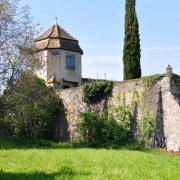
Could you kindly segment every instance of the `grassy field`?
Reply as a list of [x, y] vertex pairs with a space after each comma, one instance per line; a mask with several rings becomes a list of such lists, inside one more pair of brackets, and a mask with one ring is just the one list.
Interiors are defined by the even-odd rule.
[[47, 144], [34, 146], [30, 145], [22, 145], [9, 141], [0, 139], [0, 180], [5, 179], [14, 180], [18, 179], [29, 180], [38, 179], [47, 179], [51, 180], [58, 179], [103, 179], [101, 180], [110, 179], [120, 179], [127, 180], [125, 179], [140, 180], [142, 179], [147, 180], [154, 180], [158, 179], [167, 180], [165, 179], [174, 180], [180, 180], [180, 157], [176, 156], [176, 157], [161, 153], [157, 150], [151, 151], [139, 151], [123, 149], [119, 150], [97, 149], [71, 147], [71, 145], [61, 144]]

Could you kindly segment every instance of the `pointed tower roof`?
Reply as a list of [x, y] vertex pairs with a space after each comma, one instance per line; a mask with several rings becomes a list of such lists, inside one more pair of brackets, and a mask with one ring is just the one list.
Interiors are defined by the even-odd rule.
[[73, 51], [83, 53], [82, 49], [80, 48], [78, 40], [76, 39], [72, 36], [70, 34], [57, 24], [56, 24], [51, 27], [45, 32], [41, 35], [35, 40], [34, 45], [36, 51], [41, 51], [47, 49], [61, 49]]

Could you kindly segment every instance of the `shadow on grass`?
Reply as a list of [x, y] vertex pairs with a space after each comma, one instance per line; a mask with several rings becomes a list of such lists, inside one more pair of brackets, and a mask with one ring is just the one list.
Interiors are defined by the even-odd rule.
[[87, 148], [98, 149], [102, 149], [113, 150], [111, 149], [118, 150], [124, 150], [144, 151], [148, 152], [148, 150], [146, 149], [144, 149], [144, 147], [135, 142], [132, 142], [127, 144], [123, 146], [117, 147], [92, 147], [85, 145], [87, 144], [83, 144], [72, 142], [56, 142], [44, 140], [32, 140], [21, 138], [8, 137], [0, 136], [0, 149], [78, 149]]
[[74, 171], [71, 167], [67, 167], [65, 166], [59, 171], [54, 173], [36, 172], [29, 173], [17, 172], [6, 172], [0, 171], [0, 179], [3, 180], [42, 180], [46, 179], [49, 180], [53, 180], [57, 178], [61, 178], [64, 179], [68, 178], [71, 179], [77, 176], [80, 177], [84, 176], [86, 177], [91, 174], [88, 172], [82, 172]]
[[85, 146], [79, 143], [71, 142], [56, 142], [45, 140], [32, 140], [24, 138], [20, 138], [0, 136], [0, 149], [30, 149], [34, 148], [39, 149], [71, 149], [82, 148], [84, 147], [85, 149]]

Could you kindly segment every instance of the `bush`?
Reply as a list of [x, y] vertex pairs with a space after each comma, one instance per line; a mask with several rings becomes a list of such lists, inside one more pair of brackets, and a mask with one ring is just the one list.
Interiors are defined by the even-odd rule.
[[130, 136], [130, 132], [128, 131], [124, 128], [118, 123], [111, 118], [109, 118], [107, 113], [104, 113], [100, 116], [96, 115], [96, 113], [92, 112], [86, 112], [81, 114], [82, 121], [79, 126], [80, 138], [81, 142], [93, 147], [118, 147], [124, 145], [129, 142]]
[[92, 103], [94, 103], [100, 100], [104, 97], [112, 92], [113, 84], [113, 82], [109, 81], [96, 81], [94, 82], [88, 83], [83, 86], [83, 101], [89, 104]]
[[30, 72], [26, 72], [21, 75], [17, 81], [12, 84], [9, 84], [3, 95], [2, 99], [4, 109], [3, 116], [1, 119], [2, 129], [3, 130], [14, 136], [21, 136], [33, 138], [42, 138], [51, 139], [53, 131], [53, 125], [59, 110], [59, 98], [55, 94], [54, 90], [51, 88], [46, 86], [44, 80], [40, 79], [35, 76]]

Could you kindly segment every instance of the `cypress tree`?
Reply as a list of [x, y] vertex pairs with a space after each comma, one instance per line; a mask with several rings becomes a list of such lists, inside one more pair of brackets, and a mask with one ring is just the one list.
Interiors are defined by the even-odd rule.
[[126, 6], [125, 25], [125, 30], [124, 47], [123, 54], [124, 72], [124, 80], [140, 78], [141, 76], [141, 68], [140, 61], [141, 55], [140, 42], [139, 27], [138, 20], [136, 12], [136, 0], [126, 0]]

